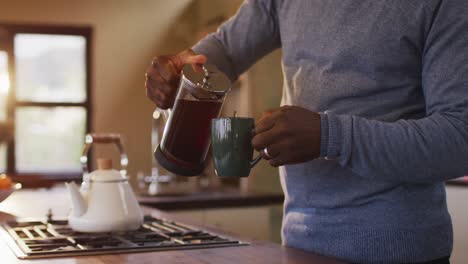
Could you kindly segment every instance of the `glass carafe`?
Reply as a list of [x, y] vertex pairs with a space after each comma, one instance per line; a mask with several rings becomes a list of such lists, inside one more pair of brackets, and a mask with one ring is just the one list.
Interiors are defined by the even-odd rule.
[[182, 71], [181, 78], [175, 102], [164, 131], [161, 143], [155, 150], [155, 157], [159, 164], [175, 174], [186, 176], [194, 176], [199, 175], [203, 171], [210, 143], [210, 125], [211, 119], [218, 117], [226, 94], [231, 89], [231, 83], [225, 74], [221, 72], [213, 65], [207, 64], [199, 71], [195, 70], [192, 65], [185, 65]]

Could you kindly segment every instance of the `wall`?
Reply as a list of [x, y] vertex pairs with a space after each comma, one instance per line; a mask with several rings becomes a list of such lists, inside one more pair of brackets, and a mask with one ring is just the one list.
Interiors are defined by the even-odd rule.
[[[139, 170], [144, 170], [149, 173], [151, 165], [151, 143], [150, 138], [152, 103], [146, 99], [144, 87], [144, 72], [154, 54], [172, 53], [188, 45], [184, 36], [195, 27], [194, 20], [186, 10], [191, 7], [191, 1], [187, 0], [174, 1], [170, 0], [140, 0], [136, 1], [126, 0], [82, 0], [78, 1], [46, 0], [42, 1], [30, 0], [0, 0], [0, 20], [4, 22], [18, 22], [75, 25], [89, 25], [94, 28], [93, 97], [94, 116], [93, 125], [94, 131], [101, 132], [117, 132], [123, 134], [130, 161], [129, 171], [133, 175]], [[117, 156], [114, 148], [100, 148], [97, 156]], [[173, 25], [179, 25], [175, 30]], [[181, 17], [184, 12], [185, 16]]]
[[[178, 217], [181, 219], [189, 219], [197, 224], [208, 226], [212, 226], [236, 235], [243, 239], [250, 239], [274, 242], [280, 244], [281, 242], [281, 227], [282, 205], [278, 204], [279, 205], [261, 206], [237, 207], [188, 210], [184, 210], [170, 211], [171, 216]], [[252, 219], [256, 219], [253, 224]]]

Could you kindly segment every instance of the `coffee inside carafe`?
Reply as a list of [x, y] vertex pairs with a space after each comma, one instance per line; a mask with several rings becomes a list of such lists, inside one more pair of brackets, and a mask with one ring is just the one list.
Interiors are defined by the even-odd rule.
[[222, 105], [222, 102], [212, 101], [198, 101], [182, 99], [177, 99], [178, 111], [173, 113], [173, 119], [168, 129], [173, 133], [168, 134], [163, 142], [166, 151], [184, 162], [191, 163], [203, 163], [209, 146], [210, 126], [211, 119], [212, 119], [217, 117]]
[[213, 65], [205, 65], [202, 72], [195, 72], [191, 65], [185, 65], [182, 71], [182, 75], [176, 100], [168, 121], [165, 127], [163, 137], [161, 143], [155, 151], [155, 158], [160, 164], [168, 170], [176, 174], [186, 176], [194, 176], [198, 175], [203, 171], [207, 154], [210, 144], [210, 127], [211, 119], [218, 117], [226, 94], [231, 89], [231, 83], [225, 74], [221, 72]]

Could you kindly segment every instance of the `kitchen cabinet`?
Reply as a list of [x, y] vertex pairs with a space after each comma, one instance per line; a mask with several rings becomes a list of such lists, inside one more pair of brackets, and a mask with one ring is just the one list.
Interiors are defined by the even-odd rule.
[[462, 264], [467, 263], [468, 257], [468, 251], [466, 250], [468, 247], [468, 211], [466, 205], [467, 200], [468, 202], [468, 190], [465, 186], [461, 186], [447, 185], [446, 189], [447, 195], [447, 200], [448, 208], [452, 218], [453, 229], [454, 233], [454, 245], [452, 254], [451, 259], [451, 264]]
[[241, 207], [231, 208], [206, 209], [190, 210], [179, 210], [171, 211], [171, 214], [185, 219], [189, 219], [202, 225], [212, 226], [243, 237], [251, 239], [269, 241], [280, 243], [281, 241], [280, 233], [282, 216], [282, 205], [274, 205], [270, 206]]

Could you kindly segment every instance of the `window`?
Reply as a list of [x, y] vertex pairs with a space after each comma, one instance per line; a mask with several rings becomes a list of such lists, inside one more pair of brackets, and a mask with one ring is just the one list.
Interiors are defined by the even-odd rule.
[[91, 28], [85, 27], [33, 26], [0, 24], [0, 122], [9, 122], [12, 126], [13, 140], [6, 143], [0, 143], [0, 172], [5, 171], [12, 175], [25, 176], [33, 174], [44, 178], [65, 179], [81, 177], [80, 155], [84, 145], [84, 134], [91, 129], [90, 64]]

